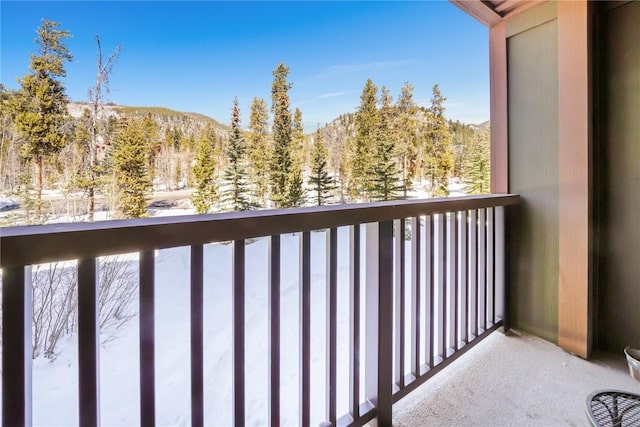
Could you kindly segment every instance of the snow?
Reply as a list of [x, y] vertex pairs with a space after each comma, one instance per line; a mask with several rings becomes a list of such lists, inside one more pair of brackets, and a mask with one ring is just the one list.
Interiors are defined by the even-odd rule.
[[2, 211], [16, 209], [19, 207], [19, 203], [15, 200], [7, 197], [1, 196], [0, 197], [0, 211]]
[[467, 185], [463, 182], [462, 181], [461, 183], [459, 179], [451, 179], [450, 183], [448, 188], [450, 193], [449, 196], [452, 197], [456, 197], [465, 196], [466, 194], [464, 191]]
[[[156, 252], [155, 328], [156, 416], [158, 425], [190, 425], [190, 373], [189, 248], [181, 247]], [[225, 426], [232, 425], [232, 245], [228, 244], [205, 245], [204, 288], [204, 397], [205, 421], [206, 425]], [[268, 238], [261, 238], [246, 242], [245, 335], [246, 416], [247, 425], [260, 426], [268, 424]], [[100, 416], [102, 425], [119, 426], [139, 425], [139, 350], [138, 315], [119, 330], [108, 329], [100, 332], [104, 342], [100, 347]], [[281, 236], [281, 425], [298, 426], [299, 354], [299, 233]], [[57, 357], [53, 362], [40, 357], [33, 361], [33, 425], [78, 425], [78, 362], [77, 335], [72, 335], [62, 340]], [[326, 232], [312, 232], [311, 283], [311, 403], [311, 425], [317, 425], [325, 419], [326, 251]], [[338, 229], [338, 390], [337, 394], [338, 414], [346, 414], [348, 401], [349, 261], [349, 235], [347, 227]], [[192, 214], [193, 209], [154, 209], [153, 216]], [[464, 184], [453, 182], [451, 192], [463, 194]], [[108, 213], [96, 212], [96, 220], [108, 219]], [[411, 197], [425, 197], [424, 190], [415, 190]], [[137, 311], [137, 294], [131, 306]], [[135, 265], [136, 256], [126, 258]]]
[[[158, 425], [190, 425], [189, 256], [189, 248], [176, 248], [156, 252], [156, 415]], [[204, 333], [205, 351], [204, 381], [205, 395], [205, 420], [208, 425], [232, 426], [232, 290], [231, 286], [232, 244], [213, 244], [205, 247]], [[247, 425], [261, 426], [267, 423], [268, 409], [267, 394], [268, 378], [268, 298], [267, 294], [268, 260], [268, 239], [262, 238], [246, 244], [246, 378], [246, 403]], [[139, 425], [139, 384], [138, 321], [136, 317], [118, 331], [101, 331], [103, 337], [115, 333], [116, 338], [100, 346], [100, 413], [102, 425]], [[54, 362], [38, 357], [33, 363], [33, 425], [78, 425], [77, 337], [73, 335], [63, 340]], [[289, 234], [281, 237], [282, 263], [281, 306], [281, 377], [282, 425], [298, 425], [298, 336], [299, 274], [298, 270], [299, 234]], [[311, 349], [312, 389], [312, 424], [318, 425], [324, 418], [325, 376], [325, 256], [312, 257], [312, 345]], [[348, 229], [340, 229], [338, 275], [341, 286], [338, 297], [338, 352], [343, 355], [348, 354], [347, 334], [348, 329], [348, 279]], [[338, 391], [339, 412], [345, 414], [348, 390], [347, 359], [342, 356], [338, 374], [341, 384]], [[326, 254], [326, 232], [312, 232], [312, 253]]]

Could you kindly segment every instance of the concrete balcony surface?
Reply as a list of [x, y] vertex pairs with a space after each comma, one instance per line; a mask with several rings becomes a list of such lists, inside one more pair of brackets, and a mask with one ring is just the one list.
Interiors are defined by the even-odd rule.
[[640, 382], [631, 379], [622, 350], [620, 355], [598, 353], [588, 361], [568, 353], [551, 343], [527, 334], [512, 331], [507, 337], [500, 332], [495, 332], [466, 353], [444, 370], [394, 405], [393, 426], [585, 426], [589, 424], [585, 409], [586, 398], [592, 392], [599, 389], [620, 389], [640, 394]]

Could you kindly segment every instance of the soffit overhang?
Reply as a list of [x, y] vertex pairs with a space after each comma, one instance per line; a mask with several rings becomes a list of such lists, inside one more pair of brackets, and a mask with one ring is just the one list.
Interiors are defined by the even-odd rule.
[[504, 19], [513, 16], [533, 7], [546, 2], [547, 0], [451, 0], [449, 1], [468, 14], [488, 27], [492, 27]]

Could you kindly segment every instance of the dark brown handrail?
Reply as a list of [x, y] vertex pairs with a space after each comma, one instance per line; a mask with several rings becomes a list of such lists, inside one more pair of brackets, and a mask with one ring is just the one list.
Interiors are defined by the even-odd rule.
[[381, 221], [418, 216], [517, 204], [521, 198], [517, 195], [499, 195], [472, 196], [340, 205], [273, 210], [123, 220], [103, 221], [84, 223], [53, 224], [38, 226], [0, 227], [0, 268], [17, 267], [61, 260], [78, 259], [140, 251], [244, 239]]

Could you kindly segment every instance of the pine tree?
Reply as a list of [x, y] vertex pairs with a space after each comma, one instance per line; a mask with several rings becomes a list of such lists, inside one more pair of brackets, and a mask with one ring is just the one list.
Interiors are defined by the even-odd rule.
[[[96, 179], [92, 172], [98, 170], [92, 166], [91, 157], [92, 135], [93, 126], [92, 119], [92, 112], [85, 108], [80, 118], [75, 121], [75, 127], [73, 137], [73, 146], [81, 153], [80, 156], [83, 160], [71, 173], [74, 175], [71, 183], [72, 188], [90, 192], [90, 189], [95, 188], [96, 184]], [[89, 221], [93, 221], [93, 216], [89, 209]], [[91, 204], [88, 205], [91, 209]]]
[[324, 132], [324, 139], [328, 152], [328, 163], [333, 172], [338, 184], [339, 202], [346, 203], [347, 197], [347, 186], [349, 178], [350, 154], [351, 143], [354, 136], [354, 126], [355, 114], [345, 114], [340, 116], [337, 120], [325, 127]]
[[401, 198], [403, 187], [401, 179], [401, 174], [397, 164], [397, 156], [392, 125], [393, 115], [391, 97], [387, 88], [383, 87], [381, 91], [381, 106], [379, 114], [379, 123], [377, 131], [377, 137], [375, 141], [375, 154], [369, 169], [368, 193], [372, 200], [379, 201], [395, 200]]
[[227, 152], [228, 165], [225, 171], [224, 179], [226, 186], [222, 196], [222, 200], [232, 211], [242, 211], [251, 209], [252, 206], [248, 199], [248, 190], [245, 173], [246, 162], [245, 155], [245, 143], [240, 124], [240, 110], [237, 96], [234, 100], [232, 111], [231, 129], [229, 132], [229, 140]]
[[191, 196], [191, 200], [198, 214], [208, 213], [211, 209], [211, 207], [217, 198], [217, 184], [215, 174], [215, 166], [214, 151], [211, 142], [204, 135], [199, 139], [196, 154], [196, 160], [193, 169], [193, 177], [196, 190]]
[[331, 198], [331, 193], [335, 188], [333, 184], [333, 179], [329, 175], [327, 169], [327, 151], [326, 146], [322, 140], [322, 135], [319, 127], [318, 127], [312, 147], [309, 183], [312, 187], [315, 193], [314, 202], [320, 206], [328, 203]]
[[469, 152], [464, 165], [464, 180], [467, 185], [466, 189], [468, 194], [486, 194], [490, 193], [490, 147], [488, 135], [479, 133], [469, 148]]
[[395, 118], [399, 144], [399, 160], [402, 170], [404, 199], [407, 199], [407, 192], [411, 187], [412, 181], [415, 176], [416, 168], [418, 146], [417, 139], [417, 119], [416, 121], [417, 106], [413, 98], [413, 91], [414, 87], [410, 83], [406, 82], [402, 88], [396, 104], [397, 114]]
[[477, 133], [481, 133], [483, 130], [475, 130], [472, 126], [456, 121], [449, 120], [449, 129], [451, 134], [452, 146], [454, 153], [454, 161], [453, 176], [463, 179], [465, 164], [469, 157], [471, 148], [478, 136]]
[[302, 171], [304, 163], [304, 148], [303, 146], [305, 137], [302, 120], [302, 112], [296, 107], [293, 118], [292, 133], [292, 140], [290, 148], [290, 152], [292, 167], [288, 179], [288, 206], [293, 207], [303, 206], [306, 198], [306, 193], [303, 187], [303, 182]]
[[361, 97], [361, 102], [355, 117], [355, 123], [356, 133], [355, 137], [350, 140], [349, 149], [349, 175], [348, 189], [351, 197], [355, 199], [360, 198], [368, 199], [366, 191], [370, 186], [368, 176], [368, 172], [372, 163], [372, 154], [370, 150], [374, 146], [377, 136], [379, 124], [379, 119], [377, 107], [377, 88], [369, 78], [364, 87]]
[[11, 153], [18, 151], [14, 149], [17, 147], [14, 122], [16, 111], [13, 107], [13, 101], [16, 95], [14, 91], [8, 89], [0, 83], [0, 189], [15, 189], [17, 174], [15, 172], [18, 168], [20, 162], [17, 158], [11, 159]]
[[111, 152], [111, 164], [118, 194], [117, 201], [117, 216], [125, 218], [137, 218], [146, 217], [147, 213], [145, 208], [147, 195], [151, 185], [151, 181], [148, 175], [147, 166], [146, 143], [142, 123], [135, 118], [127, 122], [123, 122], [116, 136]]
[[299, 207], [303, 206], [306, 202], [306, 192], [303, 187], [303, 180], [301, 168], [297, 165], [293, 165], [289, 176], [288, 183], [287, 203], [287, 207]]
[[20, 152], [24, 158], [33, 162], [35, 166], [36, 195], [35, 218], [40, 217], [41, 211], [43, 180], [43, 162], [46, 157], [60, 151], [65, 146], [67, 139], [61, 128], [66, 120], [67, 99], [64, 86], [59, 79], [67, 76], [63, 65], [72, 59], [72, 55], [62, 41], [71, 37], [68, 31], [58, 29], [60, 23], [44, 20], [38, 29], [36, 42], [39, 48], [38, 53], [31, 56], [29, 67], [31, 72], [19, 80], [21, 87], [19, 94], [19, 107], [15, 122], [18, 131], [25, 140]]
[[267, 105], [263, 98], [254, 98], [251, 104], [250, 111], [250, 120], [248, 138], [248, 152], [250, 163], [250, 173], [249, 178], [253, 189], [254, 199], [254, 203], [258, 206], [265, 206], [268, 195], [269, 186], [268, 181], [269, 176], [270, 154], [268, 127], [268, 116]]
[[294, 112], [293, 118], [292, 131], [292, 139], [291, 152], [292, 162], [300, 164], [301, 169], [304, 169], [305, 164], [304, 151], [304, 145], [305, 139], [303, 123], [302, 118], [302, 113], [300, 109], [296, 108]]
[[431, 121], [427, 132], [426, 165], [426, 173], [430, 176], [431, 186], [431, 194], [435, 196], [448, 196], [448, 180], [453, 167], [454, 160], [450, 134], [448, 128], [447, 121], [444, 115], [445, 108], [444, 105], [446, 98], [442, 96], [438, 84], [434, 84], [432, 92], [431, 104], [429, 110], [431, 117]]
[[273, 149], [270, 167], [271, 198], [277, 207], [291, 207], [290, 198], [290, 186], [292, 171], [291, 146], [292, 136], [292, 119], [289, 107], [290, 103], [288, 94], [291, 84], [287, 82], [287, 76], [290, 69], [281, 62], [273, 72], [274, 78], [272, 85], [272, 102], [273, 124]]
[[149, 113], [144, 118], [142, 122], [142, 128], [146, 146], [147, 158], [147, 168], [149, 176], [152, 181], [155, 179], [156, 159], [161, 147], [158, 125], [149, 111]]

